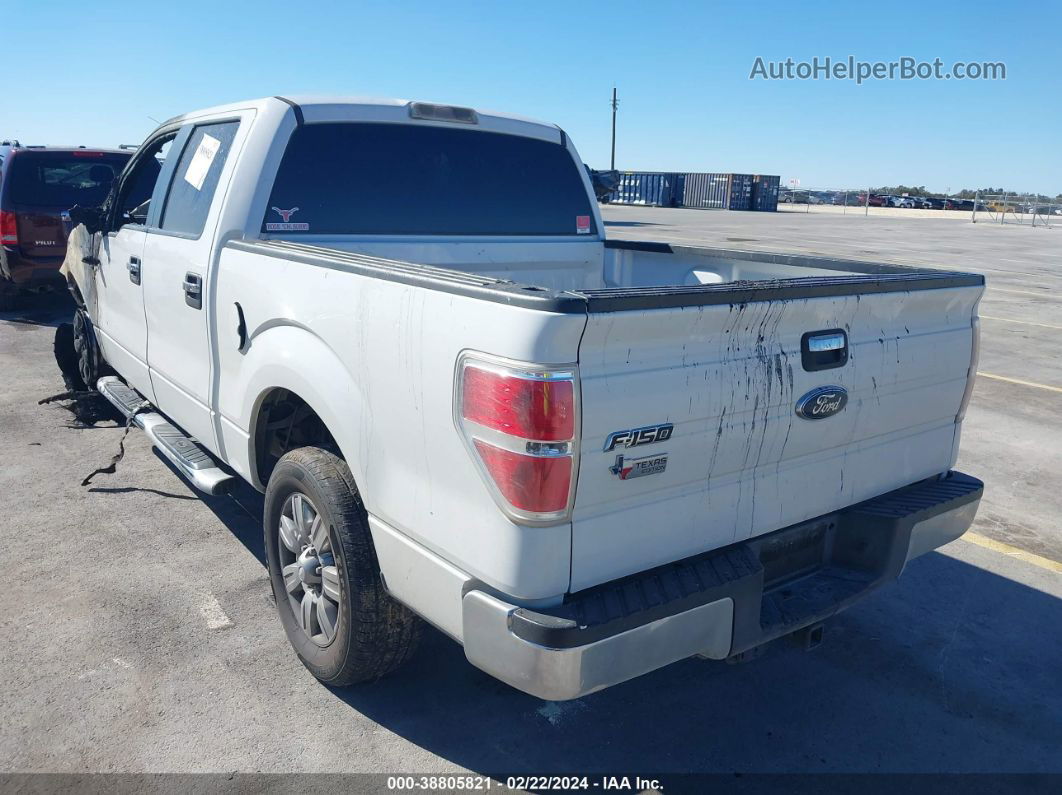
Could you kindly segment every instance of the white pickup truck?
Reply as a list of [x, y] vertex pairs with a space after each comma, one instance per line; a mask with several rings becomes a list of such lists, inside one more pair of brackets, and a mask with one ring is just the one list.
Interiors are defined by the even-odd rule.
[[240, 477], [265, 493], [264, 530], [271, 581], [283, 627], [301, 660], [321, 681], [340, 686], [385, 675], [410, 656], [425, 620], [463, 644], [469, 662], [515, 687], [545, 699], [572, 699], [694, 655], [726, 660], [798, 631], [813, 644], [826, 618], [898, 576], [908, 560], [959, 537], [971, 524], [983, 490], [980, 481], [952, 470], [976, 369], [982, 276], [830, 259], [607, 240], [590, 182], [571, 141], [559, 127], [511, 116], [419, 102], [274, 98], [203, 110], [164, 122], [140, 147], [102, 208], [74, 208], [85, 242], [68, 274], [78, 306], [75, 341], [83, 377], [125, 413], [197, 488], [219, 494]]

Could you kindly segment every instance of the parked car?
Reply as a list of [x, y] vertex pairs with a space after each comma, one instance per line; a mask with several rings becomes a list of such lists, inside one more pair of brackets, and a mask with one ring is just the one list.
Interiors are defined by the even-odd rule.
[[13, 146], [7, 149], [0, 170], [0, 307], [11, 308], [19, 292], [63, 283], [58, 272], [66, 251], [66, 233], [62, 215], [75, 205], [97, 205], [108, 195], [115, 179], [129, 160], [130, 152], [99, 149]]
[[[77, 308], [75, 348], [81, 371], [199, 489], [216, 494], [242, 478], [265, 493], [263, 524], [269, 575], [284, 632], [307, 669], [331, 686], [378, 679], [411, 656], [424, 619], [459, 641], [470, 663], [523, 691], [554, 701], [579, 697], [687, 657], [730, 658], [797, 631], [817, 641], [820, 622], [897, 577], [908, 561], [963, 534], [972, 521], [983, 489], [980, 481], [952, 470], [975, 372], [982, 276], [892, 265], [606, 239], [600, 213], [572, 140], [555, 126], [467, 108], [422, 103], [267, 98], [178, 116], [151, 134], [102, 207], [73, 211], [85, 248], [67, 257]], [[880, 346], [902, 348], [903, 356], [848, 355]], [[169, 144], [173, 151], [160, 171], [154, 154]]]
[[[966, 199], [950, 199], [945, 202], [946, 209], [966, 211], [973, 211], [975, 207], [975, 201]], [[978, 212], [984, 211], [988, 211], [990, 208], [981, 202], [977, 202], [976, 208]]]
[[807, 204], [811, 204], [815, 205], [824, 203], [819, 193], [803, 190], [796, 190], [794, 191], [788, 191], [784, 200], [786, 203]]
[[852, 191], [838, 191], [832, 193], [830, 203], [837, 206], [856, 206], [860, 204], [860, 196], [858, 192]]
[[860, 205], [868, 205], [874, 207], [890, 206], [889, 198], [887, 195], [871, 193], [868, 200], [867, 194], [859, 194], [858, 200]]

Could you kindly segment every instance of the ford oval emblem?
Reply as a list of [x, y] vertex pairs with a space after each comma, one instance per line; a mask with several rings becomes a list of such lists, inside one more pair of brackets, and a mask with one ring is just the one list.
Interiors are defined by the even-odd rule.
[[810, 391], [800, 398], [796, 405], [796, 414], [803, 418], [811, 420], [825, 419], [838, 413], [844, 409], [848, 401], [847, 391], [841, 386], [821, 386]]

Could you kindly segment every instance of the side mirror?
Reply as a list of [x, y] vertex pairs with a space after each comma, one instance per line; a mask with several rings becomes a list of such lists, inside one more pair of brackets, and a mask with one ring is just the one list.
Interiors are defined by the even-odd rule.
[[76, 205], [68, 211], [70, 219], [73, 226], [83, 224], [91, 235], [103, 230], [105, 218], [105, 214], [102, 208], [98, 207], [83, 207]]

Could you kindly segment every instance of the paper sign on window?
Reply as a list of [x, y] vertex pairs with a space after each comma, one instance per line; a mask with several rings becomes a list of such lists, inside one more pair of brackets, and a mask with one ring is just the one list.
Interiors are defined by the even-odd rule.
[[213, 161], [221, 145], [221, 141], [205, 133], [184, 175], [185, 181], [192, 185], [197, 191], [201, 189]]

